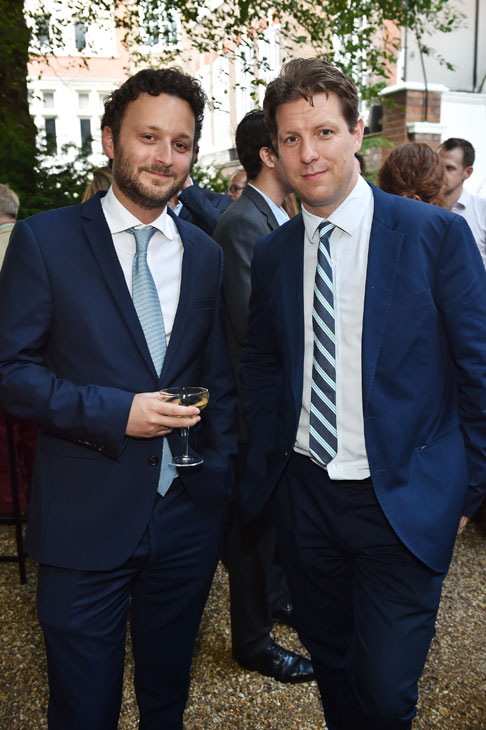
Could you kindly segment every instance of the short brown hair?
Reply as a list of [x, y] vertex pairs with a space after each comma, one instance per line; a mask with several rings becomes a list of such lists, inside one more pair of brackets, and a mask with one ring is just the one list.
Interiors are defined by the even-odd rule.
[[291, 61], [283, 66], [279, 76], [268, 85], [265, 95], [264, 106], [265, 117], [274, 141], [278, 133], [276, 119], [278, 107], [284, 103], [304, 97], [311, 104], [313, 96], [318, 93], [335, 93], [339, 99], [343, 115], [351, 133], [355, 130], [359, 117], [358, 105], [359, 101], [357, 90], [353, 82], [344, 73], [324, 59], [314, 58], [299, 58]]
[[474, 148], [470, 142], [462, 138], [450, 138], [441, 143], [439, 150], [450, 151], [457, 148], [461, 148], [463, 155], [463, 167], [465, 168], [474, 165], [475, 157], [475, 152]]
[[444, 173], [442, 164], [437, 153], [428, 144], [412, 142], [398, 147], [391, 151], [378, 172], [378, 184], [381, 189], [389, 193], [422, 201], [444, 207], [444, 202], [442, 189]]

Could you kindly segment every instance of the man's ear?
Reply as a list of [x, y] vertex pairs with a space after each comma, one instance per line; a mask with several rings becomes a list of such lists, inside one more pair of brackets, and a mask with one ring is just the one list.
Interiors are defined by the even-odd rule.
[[263, 164], [270, 169], [274, 169], [278, 157], [274, 150], [269, 147], [261, 147], [259, 151], [259, 156]]
[[364, 122], [362, 118], [359, 118], [355, 128], [352, 133], [354, 138], [355, 153], [359, 151], [361, 147], [364, 133]]
[[471, 175], [473, 171], [473, 166], [469, 166], [465, 168], [464, 169], [464, 180], [468, 179]]
[[114, 153], [115, 155], [114, 146], [114, 140], [112, 131], [110, 127], [105, 126], [102, 131], [102, 144], [103, 150], [106, 156], [110, 159], [114, 159]]

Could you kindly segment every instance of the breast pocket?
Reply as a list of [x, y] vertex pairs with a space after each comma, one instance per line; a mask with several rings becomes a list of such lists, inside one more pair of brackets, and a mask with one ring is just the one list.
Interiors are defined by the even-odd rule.
[[391, 314], [402, 312], [411, 311], [426, 306], [431, 306], [435, 308], [435, 303], [430, 289], [426, 289], [409, 295], [393, 302], [391, 310]]

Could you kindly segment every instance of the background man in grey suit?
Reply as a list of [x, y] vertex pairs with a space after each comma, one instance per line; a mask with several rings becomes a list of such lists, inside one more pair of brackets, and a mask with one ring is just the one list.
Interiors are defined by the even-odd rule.
[[[270, 637], [274, 617], [291, 624], [292, 620], [285, 577], [282, 567], [275, 560], [275, 534], [271, 519], [265, 511], [243, 529], [240, 523], [236, 505], [231, 518], [227, 553], [231, 599], [232, 647], [234, 658], [245, 668], [255, 670], [284, 682], [303, 682], [314, 678], [310, 661], [277, 645]], [[223, 248], [225, 259], [224, 297], [226, 301], [228, 341], [234, 371], [241, 394], [239, 365], [246, 333], [251, 284], [251, 264], [255, 242], [288, 220], [288, 216], [282, 207], [283, 200], [291, 190], [284, 174], [265, 122], [263, 111], [253, 110], [246, 115], [237, 127], [236, 146], [239, 159], [247, 174], [248, 183], [240, 196], [221, 217], [213, 236]], [[240, 398], [239, 431], [241, 466], [246, 454], [246, 429]]]

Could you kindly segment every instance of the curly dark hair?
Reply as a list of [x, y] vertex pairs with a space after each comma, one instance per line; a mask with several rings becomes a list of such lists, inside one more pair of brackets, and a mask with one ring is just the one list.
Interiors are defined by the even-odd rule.
[[300, 58], [292, 60], [284, 65], [281, 70], [280, 75], [267, 86], [263, 106], [267, 123], [273, 139], [277, 139], [277, 129], [276, 118], [278, 107], [284, 103], [302, 98], [311, 103], [314, 95], [323, 92], [327, 94], [334, 93], [339, 99], [342, 113], [351, 133], [356, 127], [359, 117], [357, 89], [351, 79], [325, 59], [313, 58]]
[[444, 207], [443, 190], [443, 180], [444, 176], [443, 167], [438, 155], [430, 146], [424, 143], [411, 142], [400, 146], [391, 151], [378, 172], [378, 184], [381, 189], [389, 193], [422, 201]]
[[189, 104], [194, 114], [195, 124], [194, 151], [198, 149], [198, 142], [200, 138], [206, 100], [206, 95], [198, 81], [177, 67], [172, 67], [161, 69], [144, 69], [128, 79], [121, 87], [113, 92], [105, 101], [105, 109], [101, 124], [101, 129], [107, 126], [111, 129], [115, 145], [118, 139], [122, 120], [126, 109], [129, 103], [137, 99], [141, 93], [146, 93], [152, 96], [158, 96], [163, 93], [181, 98]]

